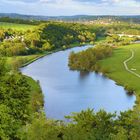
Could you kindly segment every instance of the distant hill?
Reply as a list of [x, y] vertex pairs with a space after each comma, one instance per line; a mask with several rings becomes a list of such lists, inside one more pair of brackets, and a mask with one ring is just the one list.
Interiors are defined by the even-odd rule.
[[102, 16], [82, 15], [66, 16], [44, 16], [28, 15], [24, 15], [13, 13], [0, 13], [0, 17], [6, 17], [19, 19], [30, 20], [45, 20], [43, 21], [52, 20], [56, 20], [65, 21], [78, 22], [91, 21], [101, 19], [99, 20], [104, 19], [109, 19], [123, 21], [129, 22], [140, 23], [140, 15], [134, 16]]

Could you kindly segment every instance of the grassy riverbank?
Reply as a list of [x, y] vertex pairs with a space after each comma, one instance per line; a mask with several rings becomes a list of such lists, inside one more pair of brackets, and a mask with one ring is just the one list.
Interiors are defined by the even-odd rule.
[[134, 71], [138, 74], [140, 74], [140, 63], [139, 65], [140, 59], [140, 55], [139, 57], [140, 51], [140, 44], [134, 44], [126, 46], [122, 46], [120, 47], [115, 49], [113, 54], [112, 57], [110, 57], [100, 61], [99, 63], [101, 67], [101, 69], [106, 69], [110, 72], [106, 74], [106, 76], [112, 79], [118, 83], [116, 84], [119, 84], [125, 87], [129, 87], [129, 88], [134, 90], [136, 92], [137, 102], [138, 103], [140, 103], [140, 88], [139, 84], [140, 82], [140, 78], [127, 71], [124, 66], [124, 64], [123, 62], [131, 56], [131, 49], [135, 52], [134, 54], [134, 58], [127, 63], [129, 69], [136, 70]]

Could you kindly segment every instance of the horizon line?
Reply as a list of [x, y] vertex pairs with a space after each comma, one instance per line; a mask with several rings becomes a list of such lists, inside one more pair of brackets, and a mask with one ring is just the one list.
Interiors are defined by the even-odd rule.
[[15, 14], [23, 16], [36, 16], [49, 17], [67, 17], [80, 16], [115, 16], [113, 17], [117, 16], [115, 17], [123, 16], [121, 17], [126, 16], [140, 16], [140, 14], [136, 15], [138, 14], [133, 15], [129, 14], [131, 15], [124, 15], [122, 14], [123, 15], [119, 14], [121, 15], [117, 14], [119, 15], [111, 14], [113, 15], [105, 14], [101, 15], [103, 14], [95, 15], [97, 14], [93, 15], [95, 14], [82, 14], [68, 15], [57, 15], [51, 16], [47, 15], [33, 14], [25, 14], [21, 13], [7, 12], [0, 12], [0, 14]]

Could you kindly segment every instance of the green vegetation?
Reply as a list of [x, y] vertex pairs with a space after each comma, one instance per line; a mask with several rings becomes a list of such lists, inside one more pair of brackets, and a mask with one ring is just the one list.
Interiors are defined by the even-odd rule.
[[87, 23], [88, 29], [95, 32], [97, 37], [101, 37], [108, 36], [110, 34], [118, 34], [133, 35], [140, 35], [140, 24], [132, 24], [123, 22], [117, 23], [119, 22], [114, 22], [113, 24], [107, 23], [109, 24], [104, 23], [104, 22], [101, 24], [97, 22], [96, 24], [96, 22], [92, 24], [88, 23], [90, 24]]
[[[19, 27], [23, 28], [29, 25], [22, 26], [24, 24], [18, 24], [8, 23], [2, 26], [5, 26], [0, 29], [0, 50], [1, 58], [0, 65], [1, 63], [0, 70], [1, 83], [0, 87], [1, 109], [0, 116], [1, 116], [0, 120], [1, 124], [0, 129], [0, 139], [4, 140], [8, 139], [12, 140], [19, 139], [29, 134], [24, 135], [22, 131], [27, 129], [26, 127], [34, 122], [34, 120], [41, 117], [41, 112], [43, 104], [43, 96], [38, 82], [36, 82], [30, 78], [22, 75], [18, 72], [18, 68], [24, 65], [26, 65], [32, 62], [46, 54], [52, 53], [60, 50], [69, 48], [81, 43], [83, 44], [87, 42], [94, 41], [95, 37], [95, 34], [88, 32], [84, 25], [82, 29], [79, 25], [71, 24], [65, 24], [53, 23], [43, 24], [37, 27], [33, 30], [22, 30], [21, 31]], [[28, 55], [33, 54], [35, 55]]]
[[5, 59], [1, 58], [0, 59], [0, 105], [0, 132], [0, 139], [5, 140], [11, 140], [20, 139], [20, 132], [22, 128], [26, 123], [30, 123], [32, 121], [34, 113], [39, 111], [43, 106], [43, 96], [39, 85], [35, 81], [28, 77], [22, 76], [19, 72], [15, 71], [9, 71], [9, 69], [7, 69], [7, 67]]
[[[134, 92], [135, 90], [135, 94], [137, 98], [136, 106], [135, 106], [133, 111], [120, 114], [122, 115], [119, 119], [122, 117], [121, 121], [115, 119], [112, 126], [116, 127], [115, 125], [115, 121], [119, 121], [120, 123], [116, 126], [118, 127], [122, 127], [123, 125], [123, 129], [119, 128], [115, 129], [119, 131], [117, 135], [111, 134], [112, 132], [108, 128], [110, 127], [106, 127], [107, 131], [102, 134], [100, 133], [99, 139], [117, 139], [127, 140], [131, 139], [138, 140], [139, 131], [139, 127], [136, 127], [136, 124], [134, 124], [133, 130], [127, 129], [127, 125], [123, 122], [132, 122], [129, 120], [134, 119], [133, 122], [137, 122], [139, 125], [139, 121], [134, 117], [139, 116], [140, 109], [139, 105], [140, 101], [140, 89], [139, 85], [140, 81], [140, 77], [139, 77], [132, 73], [126, 70], [125, 66], [124, 65], [124, 61], [128, 59], [132, 54], [131, 55], [131, 50], [135, 51], [134, 52], [134, 57], [127, 63], [128, 67], [131, 71], [133, 71], [139, 75], [140, 73], [139, 61], [140, 59], [139, 52], [140, 54], [140, 44], [132, 44], [127, 46], [123, 46], [119, 47], [120, 43], [120, 42], [115, 41], [115, 46], [118, 45], [113, 50], [111, 57], [101, 57], [105, 59], [99, 59], [95, 58], [98, 56], [98, 50], [100, 53], [99, 57], [100, 56], [105, 56], [102, 54], [105, 54], [108, 48], [106, 45], [106, 50], [100, 51], [100, 50], [104, 45], [104, 43], [109, 41], [101, 42], [103, 43], [98, 43], [102, 46], [97, 46], [97, 51], [94, 50], [94, 48], [78, 53], [72, 53], [70, 56], [69, 60], [70, 68], [77, 70], [82, 70], [91, 71], [95, 70], [103, 73], [108, 77], [112, 79], [117, 82], [117, 84], [124, 86], [126, 90], [130, 93]], [[111, 44], [112, 48], [114, 45], [113, 40], [107, 45], [110, 46]], [[105, 137], [108, 131], [110, 135], [109, 137], [109, 135], [105, 138], [104, 135]], [[128, 128], [132, 128], [129, 124]], [[94, 139], [98, 139], [95, 135]], [[91, 134], [96, 134], [96, 131]], [[122, 41], [121, 44], [125, 44]], [[85, 61], [87, 57], [88, 61]], [[102, 130], [98, 130], [99, 133]], [[79, 117], [82, 116], [80, 113]], [[125, 119], [123, 118], [125, 115]], [[131, 133], [135, 133], [134, 135]], [[132, 137], [129, 135], [133, 135]], [[90, 65], [87, 64], [90, 63]], [[97, 125], [94, 126], [97, 127]], [[91, 127], [90, 130], [92, 129]]]
[[95, 114], [93, 110], [88, 109], [87, 111], [83, 111], [79, 113], [76, 113], [72, 116], [67, 116], [67, 117], [70, 121], [69, 123], [65, 123], [61, 121], [57, 121], [49, 120], [44, 117], [44, 115], [40, 115], [40, 117], [36, 116], [33, 122], [33, 123], [27, 126], [24, 131], [23, 139], [32, 140], [84, 140], [130, 140], [139, 140], [139, 133], [140, 131], [138, 121], [139, 123], [139, 116], [133, 112], [131, 111], [130, 111], [122, 113], [121, 114], [117, 119], [115, 114], [106, 113], [105, 111], [101, 111]]
[[119, 23], [115, 24], [117, 23], [114, 24], [109, 27], [109, 33], [121, 33], [133, 35], [140, 35], [140, 25], [138, 24], [133, 24], [123, 23], [117, 24]]
[[72, 70], [88, 71], [92, 71], [98, 69], [96, 68], [97, 66], [97, 61], [106, 58], [104, 57], [108, 57], [112, 55], [112, 49], [111, 47], [103, 46], [97, 46], [94, 48], [90, 48], [86, 50], [75, 54], [74, 52], [71, 53], [69, 57], [69, 65]]
[[140, 78], [125, 70], [125, 68], [123, 62], [132, 55], [130, 49], [134, 50], [134, 58], [130, 61], [127, 64], [130, 70], [131, 69], [138, 74], [140, 74], [140, 69], [139, 65], [140, 55], [139, 57], [140, 49], [140, 44], [131, 44], [133, 45], [125, 46], [124, 46], [117, 48], [113, 51], [113, 53], [112, 57], [108, 58], [105, 59], [99, 62], [101, 69], [109, 69], [109, 73], [106, 73], [107, 76], [114, 80], [119, 84], [130, 89], [133, 89], [136, 93], [137, 99], [137, 103], [139, 103], [140, 88], [139, 86]]
[[[135, 44], [127, 45], [136, 40], [125, 36], [121, 38], [115, 34], [120, 33], [133, 34], [139, 34], [140, 25], [132, 25], [125, 23], [109, 25], [88, 25], [76, 23], [45, 22], [30, 21], [5, 18], [0, 21], [11, 22], [6, 24], [0, 23], [0, 49], [0, 126], [0, 139], [3, 140], [139, 140], [140, 134], [140, 118], [139, 116], [140, 112], [139, 108], [140, 98], [140, 87], [139, 89], [140, 78], [126, 71], [123, 62], [132, 55], [130, 49], [132, 49], [135, 53], [134, 57], [128, 64], [129, 69], [133, 69], [138, 75], [140, 72], [139, 59], [140, 61], [140, 44]], [[137, 100], [137, 104], [133, 111], [127, 111], [122, 113], [116, 117], [116, 114], [107, 113], [104, 111], [100, 111], [96, 113], [92, 110], [88, 109], [79, 113], [75, 113], [71, 116], [67, 116], [68, 122], [63, 121], [47, 119], [42, 108], [43, 106], [43, 96], [39, 85], [39, 81], [36, 82], [32, 79], [21, 74], [18, 70], [19, 67], [26, 65], [32, 62], [46, 54], [49, 54], [64, 49], [87, 43], [94, 44], [97, 37], [96, 47], [79, 53], [71, 53], [69, 60], [69, 65], [73, 70], [96, 71], [102, 72], [109, 77], [114, 80], [119, 84], [123, 85], [127, 90], [136, 92]], [[114, 35], [108, 36], [109, 33]], [[31, 25], [36, 25], [35, 27]]]
[[0, 28], [6, 29], [10, 29], [14, 30], [23, 31], [30, 30], [35, 28], [35, 26], [31, 25], [23, 24], [9, 23], [4, 22], [0, 22]]
[[31, 20], [21, 19], [23, 18], [19, 19], [21, 18], [16, 18], [4, 17], [0, 17], [0, 22], [9, 23], [21, 24], [34, 25], [38, 25], [44, 21]]
[[66, 49], [71, 47], [71, 44], [79, 43], [80, 44], [84, 44], [88, 42], [92, 44], [93, 44], [95, 39], [95, 35], [94, 33], [89, 31], [85, 25], [81, 26], [80, 24], [73, 24], [59, 23], [55, 23], [49, 22], [51, 23], [42, 24], [38, 26], [33, 30], [28, 30], [23, 32], [12, 30], [11, 29], [7, 30], [1, 29], [0, 32], [0, 38], [1, 42], [0, 47], [0, 54], [3, 56], [10, 56], [27, 55], [32, 54], [41, 53], [45, 51], [48, 52], [53, 51], [59, 49]]

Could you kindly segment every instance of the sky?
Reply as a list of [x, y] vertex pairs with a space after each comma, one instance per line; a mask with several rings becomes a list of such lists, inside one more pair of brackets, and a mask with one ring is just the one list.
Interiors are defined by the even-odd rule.
[[140, 15], [140, 0], [0, 0], [0, 13], [15, 13], [31, 15], [37, 15], [54, 16], [58, 16], [83, 15]]

